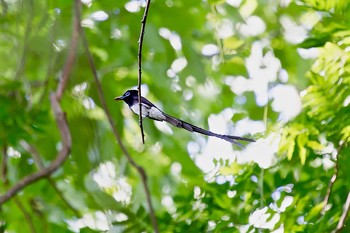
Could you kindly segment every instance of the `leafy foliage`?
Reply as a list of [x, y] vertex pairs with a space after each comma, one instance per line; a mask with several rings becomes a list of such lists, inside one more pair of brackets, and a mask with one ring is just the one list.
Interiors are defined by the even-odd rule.
[[[168, 113], [200, 126], [224, 133], [252, 136], [258, 141], [242, 149], [217, 141], [145, 120], [146, 144], [142, 145], [137, 120], [123, 104], [114, 101], [114, 97], [137, 85], [137, 52], [143, 6], [139, 1], [91, 1], [82, 2], [82, 23], [102, 86], [107, 105], [129, 153], [146, 172], [153, 205], [161, 232], [330, 232], [335, 229], [341, 218], [350, 186], [347, 168], [349, 162], [350, 62], [349, 1], [321, 1], [313, 0], [297, 1], [192, 1], [152, 1], [147, 23], [143, 53], [143, 93]], [[43, 179], [27, 187], [15, 197], [1, 206], [0, 232], [153, 232], [153, 227], [146, 202], [147, 198], [138, 173], [128, 162], [112, 133], [98, 96], [98, 91], [84, 50], [81, 45], [61, 103], [66, 113], [73, 143], [70, 157], [50, 179]], [[12, 1], [2, 0], [0, 6], [0, 145], [2, 149], [1, 196], [22, 178], [39, 170], [39, 160], [47, 167], [54, 159], [61, 146], [59, 131], [50, 108], [49, 94], [57, 87], [70, 47], [70, 39], [74, 14], [72, 1]], [[349, 220], [342, 226], [348, 231]]]

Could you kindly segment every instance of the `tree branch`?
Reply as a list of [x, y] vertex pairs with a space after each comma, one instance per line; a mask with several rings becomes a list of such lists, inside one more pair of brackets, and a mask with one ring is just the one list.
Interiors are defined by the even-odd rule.
[[334, 233], [338, 233], [342, 232], [343, 229], [345, 225], [345, 221], [348, 215], [350, 208], [350, 192], [349, 192], [345, 203], [343, 208], [343, 212], [340, 218], [335, 231], [334, 232]]
[[[25, 141], [21, 139], [20, 144], [25, 150], [31, 154], [38, 169], [40, 170], [44, 168], [44, 164], [39, 153], [36, 148]], [[58, 188], [56, 183], [54, 179], [53, 180], [50, 176], [46, 178], [50, 184], [56, 192], [66, 206], [73, 212], [75, 216], [80, 217], [81, 217], [81, 215], [79, 211], [71, 205], [65, 197], [61, 190]]]
[[127, 150], [121, 139], [120, 135], [115, 126], [115, 124], [108, 109], [104, 96], [101, 84], [98, 77], [97, 72], [89, 47], [88, 42], [84, 33], [83, 29], [81, 27], [81, 35], [83, 42], [83, 46], [87, 55], [89, 63], [97, 88], [99, 99], [104, 110], [113, 133], [119, 145], [122, 150], [128, 161], [137, 171], [141, 175], [142, 182], [146, 195], [148, 205], [153, 226], [154, 231], [157, 233], [159, 232], [158, 227], [157, 220], [155, 216], [154, 210], [152, 205], [150, 192], [147, 185], [147, 176], [144, 169], [135, 162]]
[[78, 45], [80, 21], [80, 10], [81, 6], [80, 5], [80, 1], [75, 0], [74, 9], [75, 7], [75, 16], [73, 19], [73, 27], [71, 39], [71, 43], [68, 56], [65, 64], [63, 70], [59, 84], [57, 89], [56, 92], [57, 100], [58, 98], [59, 102], [62, 97], [64, 91], [70, 74], [73, 67], [74, 61], [75, 61], [76, 53]]
[[80, 0], [75, 0], [75, 16], [73, 19], [73, 28], [71, 44], [71, 49], [62, 72], [62, 78], [55, 93], [51, 93], [50, 97], [51, 107], [55, 117], [57, 126], [60, 132], [62, 143], [62, 149], [58, 153], [55, 160], [47, 167], [42, 169], [37, 172], [27, 176], [23, 178], [14, 185], [4, 194], [0, 196], [0, 206], [4, 203], [10, 199], [27, 186], [41, 179], [49, 176], [61, 166], [62, 166], [65, 161], [70, 153], [71, 149], [71, 137], [70, 132], [66, 118], [65, 114], [62, 110], [59, 103], [60, 99], [62, 96], [69, 75], [71, 71], [76, 53], [76, 46], [78, 38], [79, 33], [80, 19]]
[[327, 206], [330, 198], [333, 187], [338, 175], [339, 169], [339, 161], [338, 159], [339, 155], [345, 144], [346, 143], [343, 143], [338, 147], [336, 157], [336, 161], [334, 169], [334, 172], [329, 182], [327, 190], [323, 203], [324, 203], [323, 207], [321, 211], [321, 215], [323, 215], [325, 214], [327, 210]]
[[3, 154], [1, 166], [1, 177], [3, 181], [4, 184], [6, 185], [8, 183], [8, 179], [7, 175], [8, 165], [7, 167], [8, 160], [7, 147], [5, 144], [2, 149], [2, 154]]
[[138, 91], [139, 111], [139, 124], [141, 131], [142, 140], [143, 144], [145, 143], [144, 138], [144, 133], [142, 117], [142, 111], [141, 94], [142, 74], [142, 53], [143, 41], [145, 30], [146, 22], [148, 14], [148, 12], [151, 0], [147, 0], [146, 3], [146, 5], [143, 17], [141, 21], [141, 27], [140, 36], [138, 42], [139, 46], [138, 47]]
[[69, 155], [71, 148], [71, 137], [67, 121], [65, 115], [60, 106], [56, 96], [53, 92], [50, 97], [51, 101], [51, 106], [53, 111], [56, 118], [56, 122], [60, 131], [62, 142], [62, 149], [58, 153], [55, 160], [51, 163], [49, 167], [44, 168], [37, 172], [27, 176], [18, 182], [7, 191], [4, 195], [0, 196], [0, 205], [1, 205], [10, 199], [27, 186], [41, 179], [49, 176], [61, 166]]

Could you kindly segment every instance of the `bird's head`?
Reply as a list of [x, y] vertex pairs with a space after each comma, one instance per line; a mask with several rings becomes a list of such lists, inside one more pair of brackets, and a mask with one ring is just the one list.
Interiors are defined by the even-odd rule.
[[132, 104], [134, 101], [135, 99], [137, 102], [138, 96], [138, 91], [136, 90], [130, 90], [126, 91], [123, 95], [119, 97], [115, 97], [114, 100], [119, 101], [117, 100], [122, 100], [126, 102], [128, 104]]

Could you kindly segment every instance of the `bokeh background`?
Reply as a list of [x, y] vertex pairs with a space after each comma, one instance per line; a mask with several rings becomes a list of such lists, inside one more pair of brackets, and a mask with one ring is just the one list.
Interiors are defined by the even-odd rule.
[[[152, 201], [160, 232], [342, 232], [347, 232], [350, 182], [347, 171], [350, 163], [349, 149], [350, 123], [350, 5], [347, 0], [201, 0], [152, 0], [148, 16], [142, 54], [142, 94], [167, 113], [204, 128], [220, 133], [254, 138], [256, 142], [240, 148], [221, 140], [187, 132], [163, 123], [144, 119], [145, 144], [142, 144], [137, 118], [123, 102], [114, 102], [114, 97], [122, 95], [126, 90], [136, 88], [138, 75], [137, 51], [142, 18], [146, 2], [135, 0], [82, 0], [80, 21], [90, 49], [107, 106], [129, 154], [146, 172]], [[49, 179], [44, 178], [28, 186], [1, 206], [0, 219], [0, 232], [153, 232], [153, 228], [146, 194], [139, 173], [128, 161], [114, 136], [98, 95], [98, 88], [80, 37], [76, 55], [61, 102], [62, 109], [66, 114], [72, 138], [72, 150], [66, 161]], [[74, 1], [62, 0], [35, 1], [31, 0], [0, 0], [0, 99], [1, 195], [23, 178], [50, 164], [62, 146], [59, 130], [52, 111], [49, 96], [58, 86], [71, 47], [72, 23], [76, 15]]]

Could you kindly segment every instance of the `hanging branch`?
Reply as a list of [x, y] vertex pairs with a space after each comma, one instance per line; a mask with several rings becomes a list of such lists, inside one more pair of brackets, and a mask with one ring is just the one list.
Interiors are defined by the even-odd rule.
[[61, 135], [62, 147], [56, 156], [56, 158], [49, 166], [42, 169], [37, 172], [27, 176], [23, 178], [14, 185], [4, 194], [0, 196], [0, 206], [7, 201], [16, 195], [16, 194], [27, 186], [33, 183], [38, 181], [43, 178], [48, 177], [55, 171], [62, 166], [65, 161], [70, 153], [72, 144], [70, 132], [66, 118], [65, 113], [63, 112], [59, 103], [66, 85], [68, 77], [71, 72], [76, 55], [77, 47], [77, 41], [79, 37], [80, 13], [80, 0], [75, 0], [75, 15], [73, 19], [73, 28], [71, 42], [70, 52], [68, 56], [62, 72], [62, 77], [55, 93], [51, 93], [50, 97], [51, 107], [54, 115], [56, 119], [56, 123]]
[[140, 36], [138, 42], [138, 89], [139, 112], [139, 124], [141, 131], [142, 140], [143, 144], [145, 143], [144, 138], [144, 132], [142, 118], [142, 112], [141, 93], [141, 86], [142, 82], [141, 78], [142, 74], [142, 53], [143, 41], [145, 30], [146, 22], [148, 14], [150, 3], [151, 0], [147, 0], [146, 3], [146, 5], [143, 17], [141, 21], [141, 27]]
[[157, 221], [154, 210], [151, 200], [151, 195], [149, 189], [147, 185], [147, 176], [143, 167], [139, 166], [133, 159], [126, 148], [120, 136], [120, 135], [115, 126], [115, 124], [109, 111], [105, 100], [103, 90], [100, 82], [98, 76], [96, 68], [94, 63], [93, 58], [89, 49], [89, 45], [85, 35], [84, 31], [80, 26], [80, 30], [84, 49], [86, 53], [88, 60], [97, 88], [99, 99], [106, 115], [109, 123], [111, 127], [113, 133], [119, 145], [122, 150], [128, 161], [137, 171], [140, 174], [145, 192], [152, 222], [153, 226], [154, 232], [158, 233], [159, 231]]

